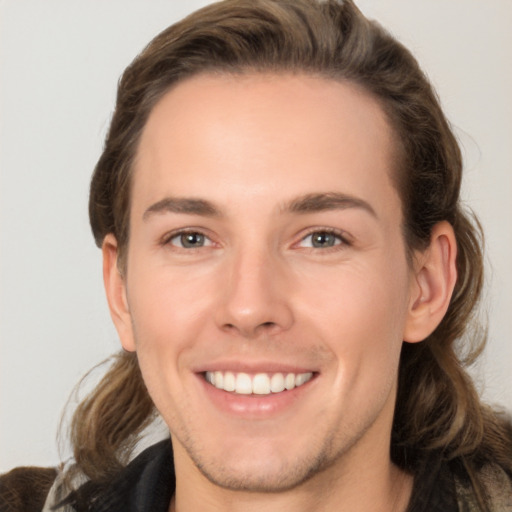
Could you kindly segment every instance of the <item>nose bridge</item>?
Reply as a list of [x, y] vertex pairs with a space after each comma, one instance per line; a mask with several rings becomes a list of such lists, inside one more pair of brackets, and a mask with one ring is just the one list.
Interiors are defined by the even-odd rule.
[[218, 322], [222, 328], [235, 330], [247, 337], [257, 336], [261, 331], [270, 331], [275, 332], [289, 328], [293, 320], [292, 314], [286, 291], [287, 281], [285, 267], [278, 254], [273, 253], [269, 247], [252, 245], [234, 249], [229, 260], [228, 280], [224, 283], [223, 298], [219, 311]]

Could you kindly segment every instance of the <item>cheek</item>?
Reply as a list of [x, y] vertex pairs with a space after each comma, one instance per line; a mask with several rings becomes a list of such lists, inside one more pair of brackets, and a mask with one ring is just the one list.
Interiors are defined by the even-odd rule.
[[302, 309], [304, 314], [335, 331], [339, 328], [343, 332], [351, 331], [355, 333], [377, 328], [387, 331], [398, 331], [403, 323], [408, 301], [408, 279], [405, 271], [392, 264], [378, 266], [367, 263], [368, 264], [353, 265], [327, 272], [323, 270], [309, 276], [303, 282], [299, 294], [303, 299]]
[[190, 357], [205, 325], [203, 312], [210, 309], [207, 303], [210, 296], [203, 280], [193, 279], [185, 272], [170, 272], [169, 269], [140, 264], [133, 258], [133, 268], [137, 268], [137, 273], [128, 274], [128, 288], [127, 293], [137, 354], [142, 374], [152, 400], [168, 424], [175, 424], [177, 411], [182, 410], [180, 403], [186, 398], [186, 388], [183, 378], [186, 374], [186, 362]]
[[323, 282], [323, 287], [306, 286], [310, 291], [303, 290], [302, 316], [308, 319], [312, 329], [319, 333], [323, 341], [333, 353], [341, 368], [339, 372], [346, 379], [354, 378], [360, 372], [368, 375], [371, 380], [372, 376], [395, 374], [402, 342], [402, 336], [407, 312], [408, 282], [406, 267], [387, 260], [384, 264], [370, 264], [355, 266], [330, 273], [329, 277], [315, 282]]
[[151, 352], [162, 358], [169, 356], [175, 357], [187, 348], [205, 326], [204, 313], [211, 309], [211, 302], [214, 296], [210, 283], [201, 276], [195, 276], [186, 271], [176, 271], [163, 266], [155, 267], [138, 263], [134, 257], [133, 268], [137, 268], [137, 273], [128, 274], [128, 287], [127, 294], [137, 348], [138, 352]]
[[368, 415], [380, 410], [391, 397], [397, 380], [404, 319], [404, 296], [397, 288], [389, 287], [391, 283], [381, 280], [377, 282], [352, 276], [344, 282], [346, 292], [340, 297], [339, 288], [337, 293], [338, 299], [335, 303], [336, 293], [331, 293], [330, 300], [319, 306], [319, 311], [328, 309], [330, 318], [317, 325], [322, 329], [322, 337], [333, 355], [334, 364], [331, 376], [334, 396], [343, 406], [338, 409], [341, 415], [340, 421], [345, 420], [357, 424]]

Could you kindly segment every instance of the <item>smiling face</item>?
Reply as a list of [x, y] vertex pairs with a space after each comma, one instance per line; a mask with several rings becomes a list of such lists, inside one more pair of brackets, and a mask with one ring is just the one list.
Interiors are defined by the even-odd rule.
[[[243, 76], [199, 76], [180, 83], [156, 105], [143, 132], [134, 169], [127, 264], [124, 277], [114, 276], [114, 318], [125, 349], [136, 351], [148, 391], [171, 431], [178, 473], [203, 474], [222, 487], [252, 490], [281, 490], [294, 487], [323, 470], [343, 472], [357, 460], [388, 460], [400, 349], [407, 327], [415, 280], [407, 263], [401, 228], [402, 218], [400, 200], [392, 183], [393, 145], [391, 129], [378, 103], [354, 85], [304, 76], [250, 74]], [[115, 255], [115, 241], [108, 236], [104, 247], [107, 268]]]

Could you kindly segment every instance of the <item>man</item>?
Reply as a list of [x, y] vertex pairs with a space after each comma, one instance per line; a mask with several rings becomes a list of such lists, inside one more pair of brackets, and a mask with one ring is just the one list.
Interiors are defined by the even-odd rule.
[[[96, 241], [103, 251], [105, 286], [112, 316], [124, 350], [96, 390], [78, 408], [72, 426], [76, 465], [58, 477], [46, 501], [46, 508], [56, 505], [81, 510], [430, 510], [509, 510], [511, 503], [510, 431], [498, 416], [481, 404], [455, 354], [454, 343], [463, 333], [480, 292], [482, 276], [478, 232], [458, 203], [462, 163], [457, 145], [430, 86], [410, 54], [379, 27], [367, 21], [351, 2], [316, 3], [307, 1], [227, 2], [205, 8], [159, 35], [127, 69], [119, 86], [116, 112], [91, 184], [90, 217]], [[153, 418], [154, 406], [169, 427], [170, 440], [151, 447], [127, 466], [125, 460], [142, 430]]]

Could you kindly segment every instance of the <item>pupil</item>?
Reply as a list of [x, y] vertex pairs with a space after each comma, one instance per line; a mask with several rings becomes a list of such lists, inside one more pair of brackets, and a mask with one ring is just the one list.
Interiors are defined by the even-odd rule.
[[324, 232], [320, 232], [313, 235], [313, 246], [316, 247], [324, 247], [328, 246], [329, 247], [333, 246], [335, 242], [335, 239], [333, 235], [329, 233]]
[[203, 245], [204, 241], [204, 235], [197, 233], [186, 233], [181, 236], [181, 242], [184, 248], [185, 247], [195, 247]]

